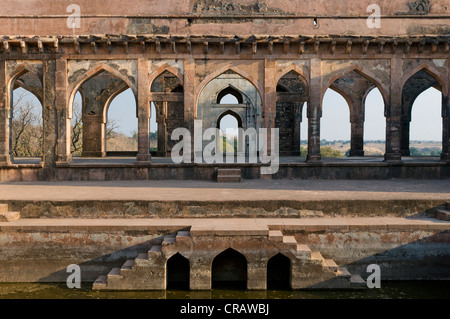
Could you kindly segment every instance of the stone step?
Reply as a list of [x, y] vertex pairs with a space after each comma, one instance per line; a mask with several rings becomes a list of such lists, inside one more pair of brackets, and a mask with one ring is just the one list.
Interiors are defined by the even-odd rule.
[[120, 268], [112, 268], [110, 272], [108, 273], [107, 277], [108, 279], [113, 277], [118, 278], [123, 278], [123, 277], [120, 272]]
[[350, 278], [350, 283], [355, 287], [365, 288], [367, 286], [366, 283], [363, 278], [359, 275], [352, 275]]
[[148, 252], [148, 254], [160, 254], [162, 251], [162, 246], [160, 245], [156, 245], [152, 246]]
[[277, 242], [283, 242], [283, 235], [281, 231], [277, 230], [271, 230], [273, 231], [269, 231], [269, 240]]
[[9, 211], [9, 207], [8, 204], [0, 204], [0, 214], [3, 213], [5, 213]]
[[337, 264], [335, 263], [333, 259], [324, 259], [324, 260], [322, 264], [323, 267], [328, 269], [334, 272], [337, 272], [339, 268]]
[[218, 178], [220, 176], [241, 176], [241, 169], [218, 169], [217, 174]]
[[340, 267], [336, 273], [337, 275], [337, 277], [346, 278], [351, 278], [352, 275], [351, 274], [345, 267]]
[[0, 213], [0, 222], [10, 222], [21, 219], [20, 218], [20, 212], [3, 212], [5, 213]]
[[440, 219], [444, 221], [450, 221], [450, 210], [438, 209], [436, 212], [436, 218]]
[[311, 255], [311, 262], [315, 263], [316, 264], [323, 265], [324, 258], [320, 252], [312, 252]]
[[229, 175], [225, 176], [217, 176], [217, 182], [222, 183], [234, 183], [241, 182], [241, 176], [239, 175]]
[[107, 286], [107, 276], [99, 276], [94, 282], [92, 288], [94, 290], [105, 289]]
[[191, 237], [190, 232], [191, 231], [178, 231], [176, 236], [176, 240], [177, 242], [180, 241], [190, 240]]
[[134, 260], [127, 260], [121, 267], [121, 271], [127, 271], [132, 270], [132, 268], [134, 265]]
[[296, 249], [296, 255], [299, 256], [300, 256], [306, 259], [311, 259], [311, 250], [308, 245], [302, 244], [297, 244]]
[[176, 242], [176, 237], [174, 236], [166, 236], [163, 241], [162, 244], [163, 246], [172, 244]]
[[298, 244], [294, 236], [283, 236], [283, 244], [287, 246], [292, 249], [292, 248], [296, 250], [297, 250], [297, 244]]

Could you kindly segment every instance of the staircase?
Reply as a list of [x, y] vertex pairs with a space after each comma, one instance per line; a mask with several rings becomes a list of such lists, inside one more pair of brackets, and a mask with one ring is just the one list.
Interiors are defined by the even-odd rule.
[[[261, 259], [248, 267], [258, 267], [261, 274], [266, 272], [259, 267], [266, 267], [268, 259], [278, 252], [290, 257], [291, 263], [291, 289], [362, 289], [366, 287], [365, 281], [358, 275], [352, 275], [345, 267], [340, 267], [331, 259], [324, 258], [320, 252], [314, 252], [306, 245], [297, 242], [294, 236], [285, 236], [279, 231], [270, 231], [264, 236], [259, 235], [249, 239], [247, 235], [233, 235], [222, 239], [208, 234], [204, 234], [192, 237], [190, 231], [183, 230], [173, 234], [166, 235], [157, 243], [151, 246], [147, 252], [141, 253], [135, 258], [125, 261], [120, 268], [113, 268], [107, 275], [99, 276], [93, 284], [92, 290], [166, 290], [166, 267], [168, 259], [178, 252], [190, 260], [191, 266], [190, 283], [191, 289], [204, 290], [210, 289], [211, 279], [211, 264], [213, 257], [230, 246], [225, 245], [244, 247], [250, 247], [251, 251], [246, 250], [246, 255]], [[260, 277], [249, 278], [249, 287], [250, 280], [263, 281], [262, 288], [266, 281]], [[251, 287], [255, 287], [254, 281]]]
[[232, 183], [241, 182], [241, 169], [218, 169], [217, 174], [217, 182], [224, 183]]
[[13, 212], [9, 211], [9, 209], [8, 204], [0, 204], [0, 222], [11, 222], [20, 219], [20, 212]]
[[446, 209], [438, 209], [436, 212], [436, 218], [440, 219], [444, 221], [450, 221], [450, 203], [446, 203], [445, 208]]
[[269, 240], [282, 243], [290, 248], [293, 253], [298, 257], [313, 265], [317, 265], [321, 266], [323, 271], [330, 276], [324, 276], [329, 278], [310, 285], [304, 285], [309, 281], [302, 277], [302, 280], [298, 280], [297, 289], [305, 288], [308, 289], [364, 289], [366, 286], [366, 282], [358, 275], [353, 275], [344, 267], [339, 267], [333, 259], [327, 259], [323, 257], [321, 253], [317, 251], [315, 252], [311, 251], [308, 245], [296, 243], [297, 242], [294, 236], [283, 236], [281, 231], [274, 230], [269, 232]]

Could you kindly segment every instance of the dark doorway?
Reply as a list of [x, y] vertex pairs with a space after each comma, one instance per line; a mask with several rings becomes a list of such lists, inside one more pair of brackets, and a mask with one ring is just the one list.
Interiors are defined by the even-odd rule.
[[290, 279], [291, 267], [289, 258], [279, 253], [273, 257], [268, 261], [267, 268], [267, 289], [287, 290], [290, 289]]
[[167, 277], [167, 289], [176, 290], [189, 290], [190, 265], [188, 259], [187, 259], [178, 253], [169, 258], [167, 262], [166, 268], [167, 274], [166, 279]]
[[213, 260], [212, 267], [212, 289], [246, 289], [247, 285], [247, 260], [243, 255], [230, 248], [220, 254]]

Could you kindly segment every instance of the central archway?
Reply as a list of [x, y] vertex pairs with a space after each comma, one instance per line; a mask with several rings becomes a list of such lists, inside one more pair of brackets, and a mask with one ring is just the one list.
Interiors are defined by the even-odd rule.
[[215, 289], [246, 289], [247, 285], [247, 260], [242, 254], [233, 249], [229, 248], [215, 257], [212, 263], [212, 288]]

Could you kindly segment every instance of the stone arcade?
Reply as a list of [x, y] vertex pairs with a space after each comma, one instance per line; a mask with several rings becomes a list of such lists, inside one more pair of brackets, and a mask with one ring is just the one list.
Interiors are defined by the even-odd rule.
[[[395, 1], [381, 5], [381, 28], [368, 28], [367, 4], [352, 0], [311, 4], [303, 1], [230, 1], [214, 0], [169, 1], [160, 5], [140, 0], [131, 8], [121, 2], [116, 6], [94, 5], [85, 0], [78, 1], [72, 14], [66, 13], [66, 5], [43, 1], [22, 9], [19, 2], [10, 0], [5, 3], [6, 14], [0, 17], [2, 40], [0, 47], [0, 171], [0, 180], [71, 180], [164, 179], [171, 178], [214, 179], [218, 165], [176, 165], [167, 158], [175, 144], [170, 135], [175, 128], [185, 128], [193, 132], [194, 120], [202, 120], [205, 127], [217, 127], [225, 114], [235, 117], [240, 128], [278, 128], [280, 132], [280, 155], [300, 156], [300, 125], [308, 125], [308, 151], [306, 162], [289, 157], [281, 161], [280, 171], [273, 178], [308, 178], [316, 176], [323, 178], [441, 178], [449, 173], [450, 148], [449, 47], [448, 5], [445, 0], [407, 2]], [[83, 157], [106, 158], [105, 128], [109, 106], [114, 97], [130, 88], [136, 100], [136, 115], [138, 123], [138, 147], [135, 163], [109, 165], [108, 161], [88, 161], [72, 158], [70, 146], [72, 109], [75, 93], [82, 95]], [[419, 94], [432, 86], [442, 92], [442, 161], [425, 162], [401, 161], [409, 156], [409, 138], [412, 104]], [[11, 106], [14, 88], [24, 88], [35, 95], [43, 106], [43, 156], [39, 164], [15, 161], [11, 151]], [[349, 104], [351, 128], [351, 156], [362, 157], [357, 165], [343, 161], [336, 165], [320, 159], [320, 125], [323, 95], [328, 88], [338, 91]], [[380, 91], [385, 105], [386, 129], [385, 161], [364, 161], [363, 136], [365, 122], [372, 120], [365, 117], [365, 97], [374, 87]], [[156, 155], [168, 160], [153, 161], [149, 148], [150, 116], [155, 116], [158, 124], [158, 143]], [[258, 164], [237, 165], [245, 178], [259, 178]], [[230, 93], [238, 100], [238, 104], [220, 104], [221, 99]], [[156, 105], [156, 114], [151, 114], [150, 101]], [[307, 113], [308, 123], [301, 123], [303, 112]], [[66, 26], [74, 18], [73, 29]]]

